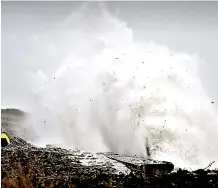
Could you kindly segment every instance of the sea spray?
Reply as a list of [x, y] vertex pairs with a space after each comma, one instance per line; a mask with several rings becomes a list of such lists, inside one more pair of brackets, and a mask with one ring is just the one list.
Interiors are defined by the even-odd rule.
[[[27, 122], [28, 127], [35, 132], [35, 136], [32, 141], [39, 144], [58, 144], [64, 147], [93, 151], [110, 151], [137, 155], [147, 157], [146, 142], [148, 137], [152, 159], [169, 160], [181, 167], [200, 167], [207, 164], [218, 156], [216, 134], [218, 133], [217, 122], [214, 109], [205, 93], [198, 75], [198, 64], [199, 60], [196, 55], [191, 55], [171, 51], [168, 47], [151, 42], [147, 43], [134, 41], [134, 31], [123, 22], [111, 15], [101, 3], [93, 7], [88, 3], [78, 11], [73, 13], [57, 25], [54, 33], [54, 27], [42, 36], [55, 38], [49, 45], [49, 49], [54, 49], [64, 54], [59, 66], [53, 73], [39, 70], [27, 73], [27, 80], [29, 81], [31, 90], [35, 98], [31, 103], [30, 117]], [[51, 65], [53, 62], [44, 62]], [[40, 42], [40, 34], [37, 41]]]

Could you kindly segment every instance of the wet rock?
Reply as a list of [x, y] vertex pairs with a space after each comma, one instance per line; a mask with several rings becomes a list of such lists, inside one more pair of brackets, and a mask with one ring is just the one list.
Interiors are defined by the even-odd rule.
[[52, 185], [56, 187], [67, 187], [68, 184], [78, 187], [197, 187], [201, 186], [206, 187], [218, 187], [218, 171], [206, 170], [199, 170], [191, 172], [180, 169], [171, 173], [164, 173], [151, 176], [145, 176], [143, 165], [164, 164], [171, 164], [169, 163], [150, 160], [129, 156], [112, 153], [95, 153], [85, 152], [78, 150], [68, 150], [57, 147], [42, 148], [36, 147], [17, 137], [11, 138], [11, 144], [7, 147], [1, 149], [2, 187], [6, 187], [4, 183], [5, 183], [7, 179], [23, 181], [23, 177], [27, 177], [29, 182], [32, 184], [27, 187], [37, 187], [42, 184], [46, 187]]

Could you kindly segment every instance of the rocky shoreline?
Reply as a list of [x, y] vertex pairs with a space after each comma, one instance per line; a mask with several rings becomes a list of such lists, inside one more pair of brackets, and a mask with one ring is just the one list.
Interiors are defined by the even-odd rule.
[[68, 150], [54, 147], [46, 148], [39, 148], [32, 145], [17, 137], [11, 139], [11, 144], [7, 147], [1, 149], [1, 158], [2, 170], [1, 175], [2, 183], [2, 187], [9, 187], [6, 182], [16, 180], [16, 184], [21, 184], [17, 186], [22, 188], [23, 178], [28, 186], [29, 187], [168, 187], [198, 187], [203, 185], [203, 187], [218, 187], [218, 171], [200, 170], [194, 172], [190, 172], [180, 169], [174, 172], [165, 174], [148, 177], [139, 169], [134, 171], [130, 168], [115, 160], [109, 158], [102, 153], [94, 154], [77, 150]]
[[8, 187], [28, 188], [45, 187], [101, 187], [149, 187], [147, 188], [159, 187], [164, 188], [179, 187], [183, 188], [190, 187], [218, 187], [218, 170], [199, 170], [191, 172], [180, 169], [172, 171], [173, 164], [166, 162], [160, 162], [166, 167], [167, 173], [160, 175], [147, 176], [142, 168], [144, 163], [148, 164], [151, 163], [140, 158], [135, 158], [113, 153], [93, 153], [77, 150], [68, 150], [61, 148], [52, 146], [45, 148], [36, 147], [25, 141], [25, 134], [23, 138], [21, 133], [23, 128], [22, 121], [26, 114], [23, 112], [16, 109], [2, 109], [1, 119], [2, 131], [5, 131], [9, 136], [11, 140], [11, 144], [7, 147], [1, 148], [1, 186], [5, 188]]

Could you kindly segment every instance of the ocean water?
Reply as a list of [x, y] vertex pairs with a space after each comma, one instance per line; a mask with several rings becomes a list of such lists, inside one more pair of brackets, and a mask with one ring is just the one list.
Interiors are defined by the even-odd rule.
[[[47, 48], [49, 53], [65, 52], [57, 68], [48, 72], [40, 70], [28, 71], [26, 75], [34, 100], [30, 102], [30, 117], [25, 124], [36, 133], [30, 141], [41, 146], [48, 144], [56, 144], [66, 148], [79, 148], [86, 151], [99, 152], [110, 151], [147, 157], [146, 144], [150, 147], [152, 158], [171, 161], [178, 167], [195, 168], [207, 166], [212, 160], [216, 160], [218, 156], [217, 132], [218, 134], [217, 118], [215, 110], [203, 87], [198, 73], [199, 61], [198, 55], [172, 51], [167, 47], [154, 41], [148, 42], [140, 41], [140, 43], [134, 40], [134, 31], [123, 21], [110, 14], [106, 7], [101, 4], [93, 5], [88, 3], [55, 25], [55, 27], [42, 36], [35, 36], [34, 41], [38, 43], [45, 37], [59, 38], [58, 42], [50, 41]], [[45, 62], [45, 66], [53, 63]]]

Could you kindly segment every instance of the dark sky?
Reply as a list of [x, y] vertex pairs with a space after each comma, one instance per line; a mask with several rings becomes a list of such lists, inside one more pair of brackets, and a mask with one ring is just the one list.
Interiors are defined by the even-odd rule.
[[[208, 2], [203, 2], [107, 2], [105, 3], [113, 15], [126, 22], [129, 27], [133, 30], [134, 39], [138, 41], [154, 41], [159, 44], [163, 44], [176, 51], [191, 53], [198, 53], [206, 65], [200, 64], [200, 71], [202, 80], [207, 91], [213, 101], [218, 101], [218, 54], [218, 2]], [[46, 41], [52, 39], [46, 39], [44, 43], [36, 46], [31, 46], [29, 38], [52, 29], [55, 23], [59, 23], [68, 16], [75, 10], [80, 7], [83, 2], [2, 2], [2, 49], [1, 53], [2, 57], [1, 61], [2, 63], [2, 107], [14, 106], [19, 107], [25, 106], [25, 101], [29, 96], [27, 83], [24, 76], [27, 70], [34, 70], [38, 68], [45, 69], [51, 69], [42, 65], [44, 60], [52, 61], [54, 67], [58, 64], [59, 58], [49, 56], [43, 50], [40, 45], [47, 45]], [[31, 60], [31, 54], [38, 52], [38, 57]], [[39, 60], [43, 57], [43, 61]]]

